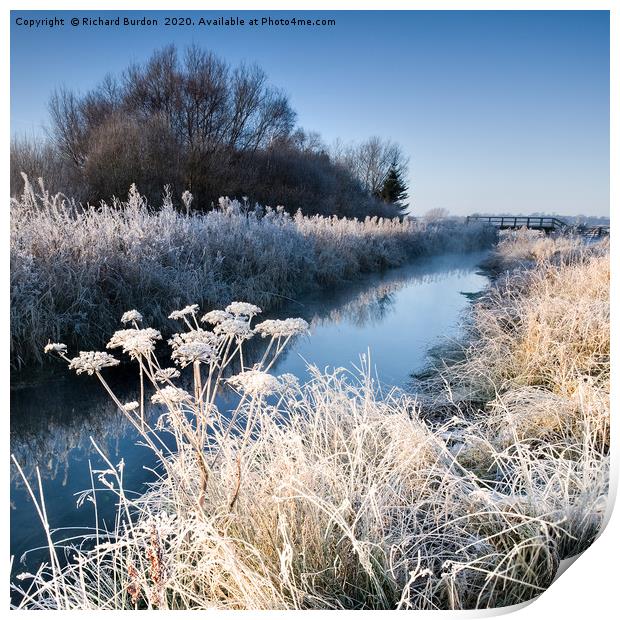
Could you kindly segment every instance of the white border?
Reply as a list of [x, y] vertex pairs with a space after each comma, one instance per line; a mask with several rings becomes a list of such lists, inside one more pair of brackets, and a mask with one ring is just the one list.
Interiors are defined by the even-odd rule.
[[[619, 83], [620, 41], [620, 0], [538, 0], [408, 1], [383, 0], [380, 4], [365, 0], [316, 0], [312, 2], [275, 0], [255, 1], [221, 0], [217, 2], [178, 0], [174, 2], [159, 0], [112, 0], [89, 3], [64, 0], [52, 7], [46, 2], [11, 2], [11, 10], [172, 10], [220, 10], [224, 13], [238, 10], [371, 10], [611, 10], [611, 85], [610, 200], [612, 206], [618, 202], [620, 160], [618, 156], [619, 138], [618, 112], [620, 108]], [[567, 620], [574, 617], [604, 619], [618, 616], [616, 591], [618, 579], [616, 555], [620, 550], [620, 518], [616, 510], [600, 538], [538, 600], [521, 607], [520, 616], [525, 619], [552, 618]], [[5, 49], [0, 65], [7, 95], [2, 99], [3, 121], [3, 192], [8, 198], [10, 122], [9, 112], [10, 16], [6, 10], [2, 30]], [[4, 463], [2, 489], [4, 496], [2, 551], [0, 561], [5, 568], [5, 578], [1, 581], [8, 594], [9, 523], [9, 402], [2, 410], [5, 435]], [[1, 336], [5, 351], [0, 378], [3, 395], [9, 396], [9, 280], [8, 276], [9, 244], [4, 242], [1, 269], [5, 298]], [[615, 421], [617, 373], [615, 362], [612, 367], [612, 476], [610, 495], [615, 498], [618, 480], [617, 448], [619, 444]], [[499, 615], [515, 609], [505, 608], [488, 611], [451, 611], [439, 612], [446, 616], [463, 618]], [[614, 277], [612, 283], [612, 356], [616, 356], [618, 338], [613, 322], [618, 306], [618, 291]], [[292, 614], [297, 612], [204, 612], [210, 615], [236, 613], [252, 616]], [[9, 240], [9, 215], [6, 206], [1, 216], [2, 240]], [[616, 244], [612, 240], [612, 265], [618, 266]], [[298, 612], [312, 618], [327, 612]], [[376, 615], [391, 612], [337, 612], [341, 614], [372, 613]], [[410, 613], [437, 616], [438, 612], [416, 612]], [[99, 612], [114, 615], [119, 612]], [[31, 612], [12, 612], [19, 615]], [[86, 613], [76, 612], [80, 617]], [[615, 212], [611, 216], [615, 222]], [[184, 612], [164, 612], [174, 614]]]

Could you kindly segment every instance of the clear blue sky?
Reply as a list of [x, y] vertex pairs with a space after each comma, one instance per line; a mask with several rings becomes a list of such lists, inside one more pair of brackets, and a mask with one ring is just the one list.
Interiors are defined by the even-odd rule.
[[[472, 212], [548, 212], [601, 215], [609, 214], [609, 17], [606, 11], [442, 12], [306, 12], [129, 12], [13, 11], [11, 22], [11, 119], [13, 135], [40, 133], [47, 119], [46, 103], [52, 90], [62, 84], [83, 92], [97, 83], [107, 72], [118, 73], [131, 62], [144, 60], [157, 48], [172, 42], [181, 48], [195, 41], [233, 63], [256, 62], [269, 74], [272, 83], [288, 92], [301, 126], [320, 132], [328, 144], [337, 138], [349, 143], [375, 134], [398, 141], [411, 159], [410, 172], [412, 212], [422, 213], [438, 206], [460, 214]], [[336, 18], [334, 27], [164, 27], [164, 15], [192, 16], [287, 17]], [[153, 16], [160, 20], [159, 27], [71, 27], [69, 18], [84, 16]], [[26, 28], [14, 24], [20, 18], [65, 17], [66, 26], [55, 28]]]

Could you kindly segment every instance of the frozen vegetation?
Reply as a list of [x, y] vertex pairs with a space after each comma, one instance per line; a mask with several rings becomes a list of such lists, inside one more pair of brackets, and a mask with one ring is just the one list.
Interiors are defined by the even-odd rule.
[[[310, 383], [301, 386], [292, 375], [275, 376], [269, 371], [290, 340], [307, 329], [301, 319], [261, 320], [258, 306], [234, 302], [223, 310], [204, 313], [192, 304], [170, 314], [182, 329], [169, 340], [172, 364], [154, 352], [161, 336], [137, 310], [126, 313], [106, 352], [69, 353], [65, 344], [49, 343], [46, 351], [64, 359], [74, 371], [95, 374], [128, 421], [137, 427], [160, 459], [159, 479], [140, 498], [124, 490], [122, 461], [93, 474], [93, 489], [82, 497], [96, 508], [101, 493], [114, 493], [118, 506], [117, 523], [106, 530], [100, 522], [83, 541], [58, 542], [61, 533], [49, 532], [50, 561], [34, 575], [20, 574], [15, 585], [24, 607], [42, 609], [208, 609], [392, 609], [485, 608], [514, 604], [535, 597], [551, 584], [560, 560], [586, 549], [600, 529], [606, 509], [609, 439], [609, 246], [508, 234], [498, 247], [497, 260], [512, 266], [473, 307], [466, 336], [457, 351], [448, 351], [418, 395], [378, 387], [367, 367], [353, 373], [340, 369], [327, 374], [313, 368]], [[410, 224], [284, 218], [272, 213], [262, 223], [231, 212], [233, 205], [198, 220], [183, 218], [168, 210], [150, 216], [143, 205], [135, 204], [124, 212], [108, 209], [74, 216], [81, 236], [71, 247], [106, 249], [108, 225], [124, 241], [141, 229], [147, 239], [160, 239], [180, 226], [194, 245], [214, 219], [220, 229], [247, 241], [254, 238], [239, 232], [245, 227], [283, 241], [290, 234], [334, 262], [340, 242], [357, 259], [371, 253], [377, 263], [404, 260], [410, 240], [443, 239], [441, 231], [422, 232]], [[138, 361], [143, 388], [135, 402], [121, 403], [105, 380], [106, 367], [116, 365], [121, 353]], [[244, 364], [244, 348], [253, 337], [267, 343], [262, 359], [252, 366]], [[219, 410], [216, 395], [227, 386], [240, 396], [232, 411]], [[162, 407], [152, 427], [142, 418], [145, 397]], [[191, 370], [194, 385], [186, 390], [178, 385], [178, 366]], [[49, 521], [36, 484], [31, 489], [43, 522]], [[529, 262], [527, 269], [514, 260], [516, 253]], [[225, 372], [235, 359], [237, 366], [231, 378]], [[48, 221], [70, 217], [61, 210]], [[346, 278], [349, 261], [337, 273]], [[116, 246], [105, 256], [116, 257]]]
[[184, 193], [184, 212], [176, 211], [169, 196], [156, 210], [132, 187], [127, 200], [83, 208], [61, 195], [50, 195], [27, 184], [22, 196], [11, 200], [11, 346], [13, 365], [19, 367], [41, 360], [41, 349], [48, 340], [64, 340], [74, 346], [100, 346], [126, 307], [139, 307], [149, 322], [168, 332], [172, 328], [166, 317], [173, 308], [196, 302], [209, 309], [241, 297], [268, 309], [310, 288], [333, 285], [361, 274], [400, 265], [418, 256], [490, 247], [496, 234], [486, 227], [464, 226], [459, 221], [414, 221], [371, 217], [361, 220], [319, 216], [289, 215], [282, 209], [256, 208], [223, 198], [215, 209], [205, 214], [191, 214], [191, 195]]

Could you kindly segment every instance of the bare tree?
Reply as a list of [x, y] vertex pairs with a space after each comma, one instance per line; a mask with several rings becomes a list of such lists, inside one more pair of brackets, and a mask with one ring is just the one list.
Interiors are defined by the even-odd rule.
[[174, 126], [179, 120], [179, 103], [181, 95], [180, 73], [176, 49], [174, 46], [167, 46], [153, 54], [144, 66], [135, 64], [129, 67], [123, 74], [123, 90], [122, 99], [123, 105], [127, 112], [146, 118], [153, 116], [163, 117], [170, 126]]
[[179, 157], [180, 150], [168, 126], [157, 116], [152, 117], [143, 122], [120, 113], [111, 116], [91, 132], [89, 155], [84, 167], [83, 176], [89, 189], [89, 199], [95, 201], [104, 196], [123, 196], [131, 184], [135, 182], [142, 192], [151, 198], [158, 197], [165, 185], [169, 185], [179, 196], [184, 188]]
[[[57, 155], [86, 189], [82, 195], [94, 202], [113, 193], [121, 196], [134, 181], [149, 200], [158, 201], [162, 187], [168, 183], [177, 197], [187, 188], [195, 198], [193, 208], [206, 209], [222, 195], [249, 196], [251, 200], [269, 204], [286, 204], [291, 211], [301, 208], [307, 213], [333, 213], [361, 218], [368, 214], [395, 216], [394, 207], [381, 200], [381, 189], [391, 164], [407, 165], [399, 146], [376, 137], [333, 157], [317, 133], [295, 128], [296, 116], [285, 93], [269, 84], [265, 71], [255, 65], [232, 66], [212, 53], [193, 44], [180, 54], [172, 44], [157, 51], [143, 63], [130, 65], [119, 77], [107, 76], [97, 87], [82, 95], [61, 87], [50, 99], [51, 142]], [[31, 157], [30, 176], [36, 176], [35, 168], [45, 169], [36, 157]]]
[[88, 129], [81, 102], [75, 94], [62, 86], [52, 94], [49, 104], [49, 108], [51, 123], [51, 137], [58, 150], [78, 168], [82, 167], [86, 158]]
[[447, 209], [438, 207], [439, 208], [432, 208], [425, 212], [423, 218], [425, 222], [430, 223], [436, 222], [448, 218], [450, 214]]
[[363, 142], [345, 150], [341, 160], [359, 180], [366, 191], [375, 196], [379, 196], [386, 178], [391, 166], [394, 166], [402, 172], [407, 168], [408, 160], [397, 143], [374, 136]]
[[218, 176], [221, 169], [226, 168], [238, 154], [264, 148], [275, 139], [287, 136], [292, 130], [295, 116], [285, 95], [268, 85], [266, 75], [259, 67], [242, 65], [232, 70], [229, 65], [214, 55], [196, 46], [188, 47], [181, 62], [173, 45], [156, 52], [143, 66], [134, 65], [125, 72], [123, 101], [126, 113], [148, 118], [157, 115], [165, 120], [184, 152], [187, 186], [196, 192], [207, 176]]
[[26, 174], [32, 182], [41, 177], [50, 193], [69, 192], [73, 197], [80, 198], [80, 193], [67, 161], [61, 156], [52, 144], [35, 136], [31, 137], [24, 136], [19, 138], [12, 138], [10, 146], [10, 191], [12, 196], [21, 193], [24, 185], [22, 173]]

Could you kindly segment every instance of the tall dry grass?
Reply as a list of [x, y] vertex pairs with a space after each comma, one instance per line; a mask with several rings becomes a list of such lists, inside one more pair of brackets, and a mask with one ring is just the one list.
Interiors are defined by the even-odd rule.
[[[47, 526], [51, 562], [14, 585], [24, 607], [40, 609], [206, 609], [443, 609], [486, 608], [515, 604], [537, 596], [551, 584], [560, 560], [586, 549], [600, 528], [606, 506], [609, 436], [608, 258], [604, 246], [597, 246], [502, 279], [474, 309], [468, 343], [459, 361], [443, 367], [441, 381], [426, 385], [434, 394], [416, 396], [378, 386], [365, 359], [358, 371], [312, 372], [312, 381], [301, 387], [291, 376], [273, 377], [268, 370], [294, 333], [306, 329], [302, 321], [256, 324], [251, 305], [235, 305], [227, 310], [247, 312], [228, 324], [225, 315], [208, 315], [220, 327], [204, 332], [198, 324], [195, 306], [174, 315], [185, 324], [185, 333], [173, 339], [173, 359], [194, 369], [194, 394], [176, 391], [170, 377], [157, 381], [161, 367], [152, 347], [158, 334], [138, 327], [116, 334], [111, 342], [138, 360], [163, 414], [151, 428], [141, 417], [143, 403], [117, 404], [160, 457], [159, 480], [137, 499], [123, 488], [123, 462], [93, 473], [98, 482], [84, 497], [96, 507], [100, 492], [113, 493], [119, 506], [116, 524], [107, 530], [99, 523], [88, 538], [64, 542]], [[228, 362], [242, 353], [247, 338], [266, 335], [270, 343], [261, 363], [228, 381], [239, 393], [240, 402], [230, 413], [213, 406]], [[70, 361], [62, 345], [49, 345], [77, 370], [96, 373], [108, 390], [101, 368], [115, 362], [104, 355], [81, 355]], [[30, 489], [44, 523], [50, 523], [39, 488]], [[178, 448], [172, 451], [164, 438], [171, 435]], [[439, 414], [427, 415], [431, 404]]]
[[167, 315], [172, 308], [195, 302], [210, 308], [242, 297], [269, 309], [309, 288], [329, 286], [364, 273], [399, 265], [417, 256], [490, 247], [496, 237], [493, 230], [477, 226], [464, 227], [455, 222], [429, 224], [367, 217], [364, 221], [332, 217], [289, 215], [282, 209], [247, 209], [247, 205], [223, 198], [216, 209], [206, 214], [191, 214], [191, 200], [186, 193], [187, 214], [174, 210], [170, 196], [164, 197], [162, 209], [153, 210], [133, 187], [127, 200], [83, 208], [61, 195], [51, 195], [27, 183], [22, 197], [11, 201], [11, 348], [13, 364], [17, 367], [41, 360], [41, 348], [50, 339], [63, 339], [75, 346], [100, 346], [115, 325], [118, 316], [126, 307], [140, 307], [150, 322], [170, 331]]
[[473, 308], [466, 347], [438, 365], [438, 374], [426, 384], [427, 410], [456, 411], [462, 416], [462, 427], [450, 433], [448, 441], [459, 462], [499, 484], [517, 491], [530, 504], [532, 513], [564, 519], [564, 534], [555, 541], [561, 558], [583, 551], [592, 541], [601, 525], [606, 507], [609, 461], [610, 323], [609, 290], [610, 271], [608, 241], [587, 245], [578, 238], [549, 238], [522, 232], [505, 236], [499, 244], [493, 261], [507, 270]]
[[[491, 271], [502, 272], [517, 269], [529, 268], [545, 262], [569, 261], [583, 252], [587, 245], [587, 241], [577, 233], [558, 233], [546, 234], [542, 231], [525, 228], [500, 231], [497, 248], [484, 264]], [[604, 239], [602, 247], [606, 247]]]

